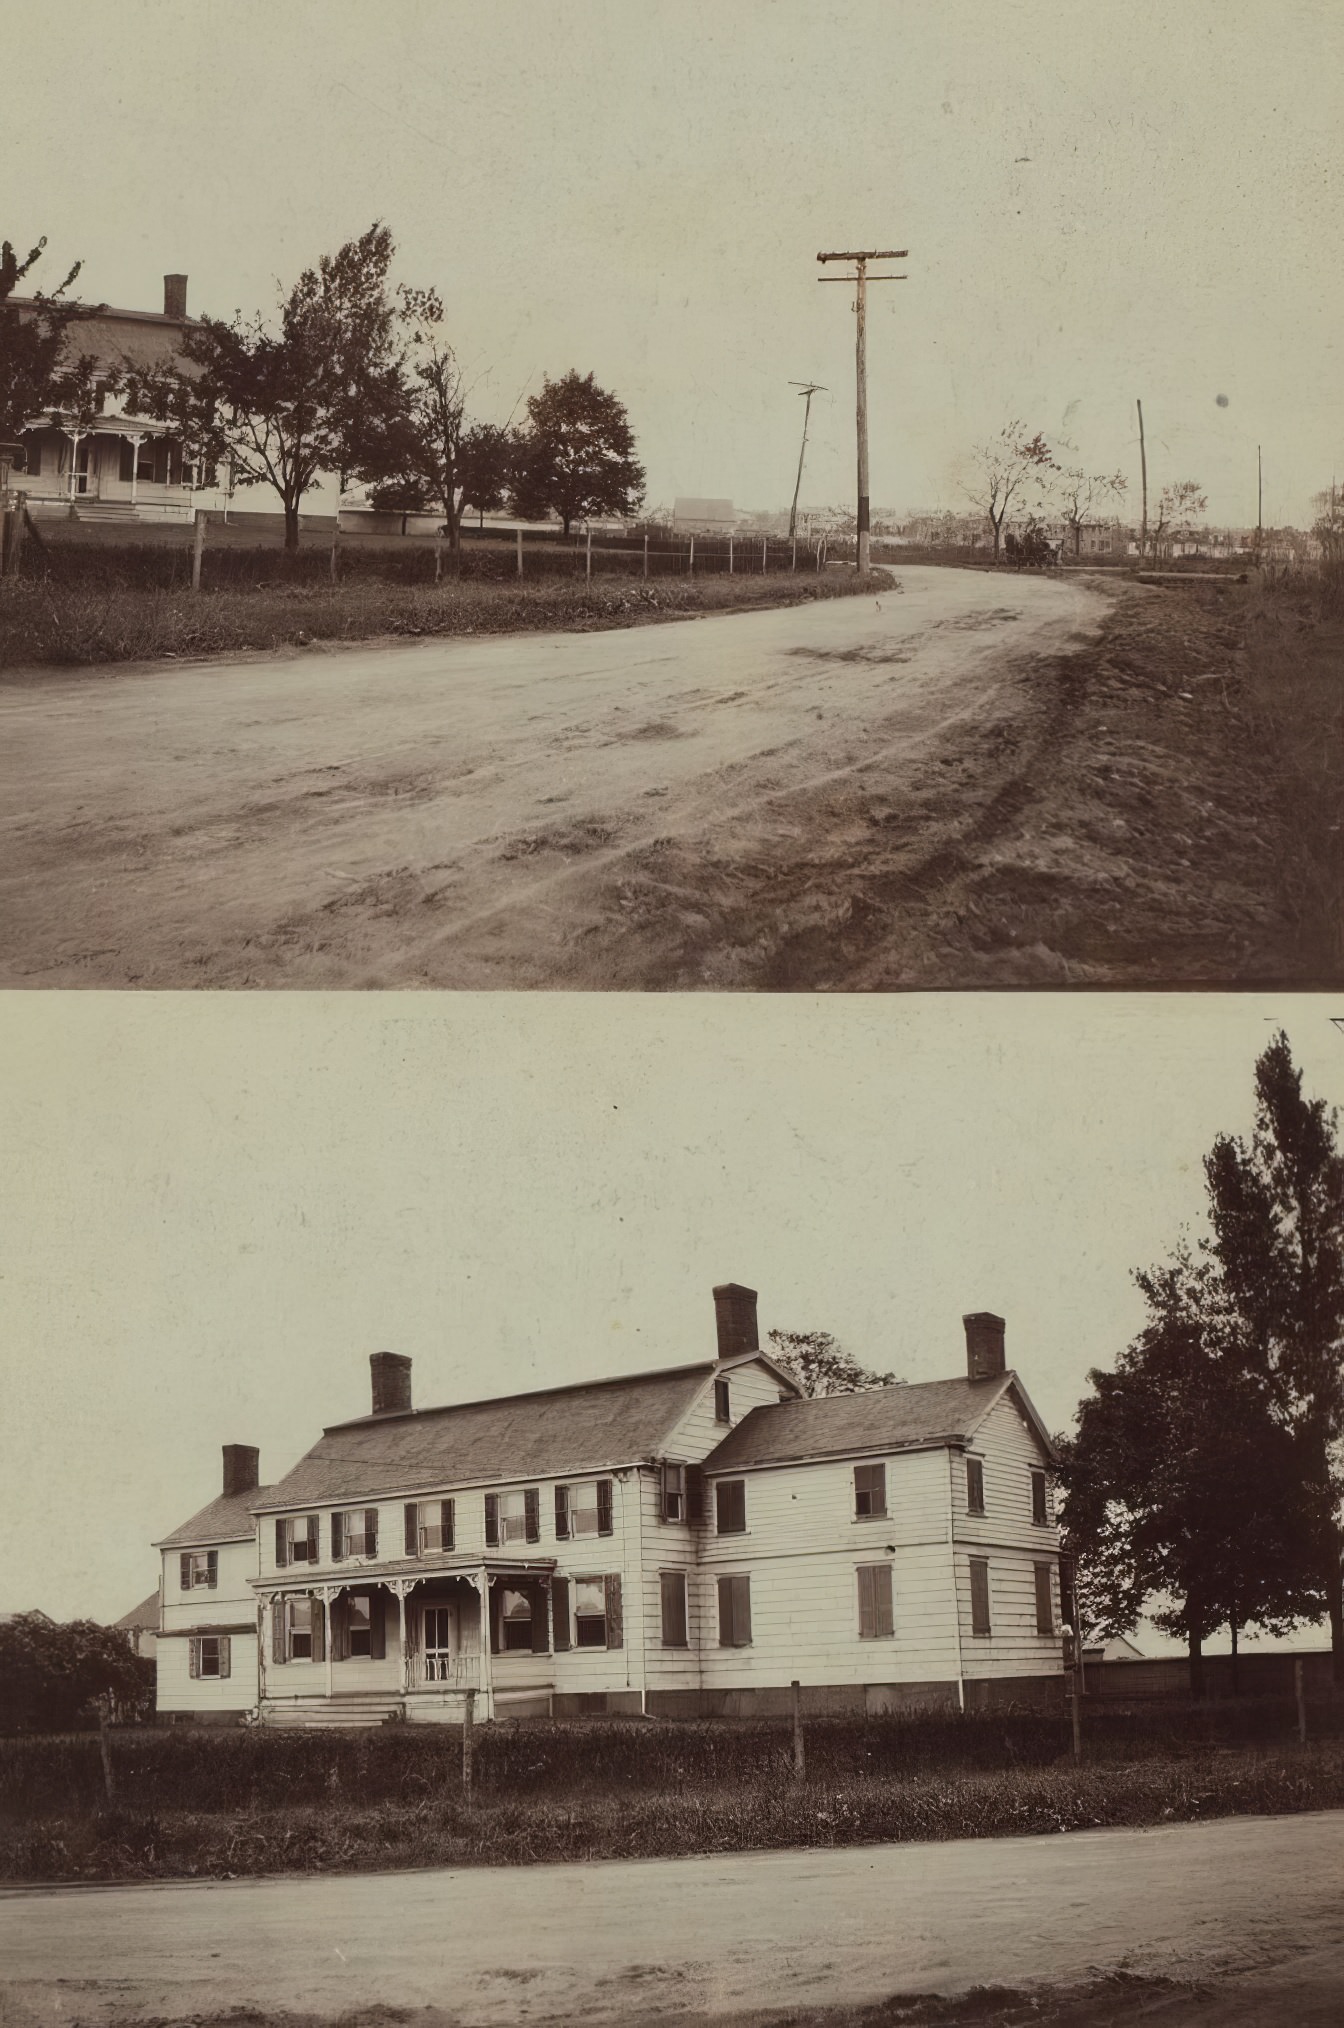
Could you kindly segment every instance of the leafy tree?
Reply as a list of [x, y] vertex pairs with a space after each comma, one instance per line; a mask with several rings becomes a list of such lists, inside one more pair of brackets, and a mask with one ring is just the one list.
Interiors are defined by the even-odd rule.
[[372, 495], [374, 505], [407, 508], [434, 507], [443, 514], [451, 551], [459, 548], [461, 509], [461, 456], [466, 429], [464, 385], [455, 352], [443, 333], [443, 305], [435, 290], [402, 290], [402, 311], [409, 328], [409, 347], [399, 401], [367, 463], [381, 475]]
[[9, 241], [0, 244], [0, 441], [15, 442], [26, 423], [63, 411], [83, 415], [92, 410], [95, 402], [95, 357], [70, 353], [71, 327], [98, 314], [97, 306], [84, 305], [69, 294], [83, 265], [77, 261], [51, 292], [35, 289], [21, 311], [12, 298], [40, 259], [47, 244], [44, 236], [22, 261]]
[[39, 1612], [29, 1612], [0, 1623], [0, 1731], [66, 1730], [88, 1721], [99, 1699], [108, 1699], [121, 1710], [140, 1714], [153, 1697], [155, 1666], [152, 1660], [135, 1655], [120, 1633], [87, 1620], [58, 1624]]
[[1322, 1101], [1305, 1098], [1287, 1037], [1280, 1030], [1256, 1063], [1254, 1128], [1249, 1141], [1220, 1135], [1205, 1163], [1214, 1236], [1209, 1248], [1244, 1341], [1246, 1358], [1271, 1391], [1279, 1418], [1295, 1439], [1301, 1483], [1310, 1511], [1314, 1574], [1324, 1596], [1330, 1620], [1334, 1679], [1344, 1683], [1344, 1599], [1341, 1588], [1344, 1409], [1344, 1156], [1339, 1147], [1337, 1114]]
[[300, 504], [321, 473], [336, 475], [342, 486], [377, 471], [388, 432], [405, 410], [405, 386], [399, 312], [386, 285], [395, 243], [387, 226], [377, 224], [303, 272], [269, 323], [261, 314], [224, 321], [205, 316], [187, 327], [179, 363], [131, 377], [132, 400], [147, 413], [174, 422], [191, 455], [212, 462], [230, 461], [238, 485], [269, 483], [281, 497], [287, 550], [298, 549]]
[[474, 424], [464, 432], [460, 445], [459, 468], [463, 508], [469, 505], [483, 517], [485, 513], [499, 511], [507, 499], [512, 470], [513, 441], [508, 431], [494, 425]]
[[1160, 496], [1157, 522], [1150, 531], [1150, 540], [1154, 557], [1170, 554], [1176, 541], [1189, 538], [1195, 531], [1196, 524], [1207, 510], [1207, 499], [1197, 481], [1185, 480], [1163, 488]]
[[547, 377], [541, 390], [527, 400], [528, 422], [516, 440], [512, 482], [514, 510], [526, 518], [538, 518], [553, 511], [559, 515], [567, 535], [575, 520], [598, 515], [635, 513], [644, 497], [645, 473], [635, 454], [635, 441], [624, 406], [615, 396], [596, 385], [593, 373], [583, 376], [572, 370], [556, 382]]
[[1047, 474], [1057, 469], [1056, 461], [1042, 433], [1028, 436], [1025, 424], [1014, 419], [991, 441], [976, 446], [971, 456], [976, 480], [967, 490], [970, 498], [985, 511], [992, 528], [994, 561], [999, 560], [1003, 525], [1010, 506], [1029, 486], [1042, 487]]
[[1116, 510], [1127, 489], [1126, 476], [1120, 472], [1107, 475], [1089, 474], [1081, 467], [1060, 468], [1056, 489], [1063, 521], [1072, 534], [1072, 547], [1075, 558], [1080, 555], [1082, 530], [1085, 524], [1107, 509]]
[[767, 1334], [775, 1358], [797, 1379], [805, 1396], [813, 1398], [865, 1391], [897, 1383], [895, 1373], [879, 1373], [864, 1366], [840, 1346], [833, 1335], [824, 1331], [797, 1332], [773, 1329]]

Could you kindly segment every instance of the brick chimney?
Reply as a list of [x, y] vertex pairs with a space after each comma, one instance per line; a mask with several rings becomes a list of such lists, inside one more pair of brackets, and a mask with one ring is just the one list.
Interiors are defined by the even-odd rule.
[[183, 320], [187, 318], [187, 295], [188, 277], [184, 274], [170, 274], [163, 277], [164, 294], [163, 313], [165, 317]]
[[383, 1351], [370, 1355], [372, 1387], [372, 1414], [376, 1416], [411, 1412], [412, 1407], [411, 1373], [412, 1363], [411, 1357]]
[[714, 1287], [713, 1294], [716, 1315], [718, 1360], [724, 1360], [759, 1350], [757, 1314], [757, 1291], [742, 1285], [730, 1283]]
[[223, 1461], [223, 1496], [228, 1497], [244, 1494], [259, 1486], [259, 1452], [257, 1448], [245, 1445], [229, 1444], [222, 1447]]
[[1002, 1375], [1006, 1369], [1005, 1348], [1005, 1319], [993, 1313], [983, 1312], [963, 1315], [965, 1333], [968, 1376], [973, 1381], [989, 1379]]

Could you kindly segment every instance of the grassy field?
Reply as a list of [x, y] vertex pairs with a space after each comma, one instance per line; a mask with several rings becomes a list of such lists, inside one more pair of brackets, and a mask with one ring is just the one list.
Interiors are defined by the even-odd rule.
[[554, 579], [520, 583], [446, 579], [439, 585], [399, 584], [368, 577], [337, 584], [281, 583], [192, 595], [189, 591], [16, 579], [0, 584], [0, 669], [2, 673], [163, 658], [192, 659], [243, 652], [307, 647], [312, 643], [622, 627], [698, 614], [782, 606], [887, 587], [892, 580], [879, 571], [862, 584], [849, 571], [813, 575], [643, 581], [634, 577], [605, 577], [590, 584]]
[[1313, 1743], [1303, 1750], [1290, 1737], [1290, 1714], [1273, 1699], [1242, 1704], [1090, 1716], [1085, 1763], [1072, 1763], [1058, 1715], [1029, 1712], [808, 1724], [806, 1780], [792, 1777], [789, 1731], [773, 1724], [683, 1726], [660, 1721], [486, 1728], [479, 1733], [474, 1796], [462, 1795], [458, 1732], [390, 1727], [358, 1734], [217, 1732], [186, 1728], [123, 1733], [114, 1738], [115, 1800], [105, 1800], [96, 1738], [14, 1739], [0, 1745], [0, 1879], [36, 1881], [208, 1876], [681, 1855], [1035, 1833], [1344, 1806], [1344, 1711], [1332, 1703], [1312, 1708]]

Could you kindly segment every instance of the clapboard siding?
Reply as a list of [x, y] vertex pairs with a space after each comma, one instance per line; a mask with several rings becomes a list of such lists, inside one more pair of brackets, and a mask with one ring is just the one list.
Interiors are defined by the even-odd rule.
[[[970, 1514], [967, 1504], [967, 1480], [964, 1465], [954, 1477], [954, 1515], [957, 1540], [969, 1544], [1011, 1545], [1052, 1555], [1058, 1550], [1058, 1531], [1054, 1521], [1054, 1501], [1050, 1470], [1035, 1433], [1007, 1394], [992, 1409], [967, 1447], [967, 1456], [980, 1459], [983, 1468], [985, 1515]], [[1032, 1521], [1032, 1470], [1046, 1470], [1047, 1525], [1042, 1527]]]
[[[257, 1605], [251, 1582], [257, 1567], [256, 1542], [250, 1541], [212, 1545], [217, 1556], [216, 1585], [182, 1589], [180, 1570], [181, 1546], [162, 1551], [161, 1600], [161, 1633], [156, 1652], [156, 1706], [164, 1712], [247, 1710], [256, 1707], [259, 1695], [256, 1633]], [[221, 1628], [244, 1629], [230, 1632], [231, 1672], [227, 1679], [190, 1677], [189, 1646], [192, 1630]]]
[[[828, 1548], [864, 1556], [891, 1543], [899, 1549], [933, 1541], [946, 1542], [949, 1528], [945, 1452], [931, 1449], [872, 1461], [886, 1464], [886, 1516], [858, 1519], [855, 1514], [854, 1467], [850, 1460], [752, 1469], [741, 1474], [725, 1473], [708, 1479], [707, 1513], [700, 1544], [702, 1562], [711, 1566], [752, 1553], [770, 1556], [809, 1554]], [[715, 1529], [715, 1483], [736, 1477], [745, 1480], [747, 1535], [718, 1536]]]
[[[970, 1559], [972, 1551], [957, 1550], [957, 1586], [964, 1676], [966, 1680], [1062, 1673], [1063, 1663], [1057, 1557], [1043, 1553], [1034, 1558], [1011, 1550], [987, 1550], [984, 1555], [989, 1567], [989, 1594], [992, 1632], [988, 1637], [972, 1634]], [[1036, 1632], [1035, 1562], [1051, 1564], [1052, 1615], [1056, 1631], [1047, 1637]]]
[[[724, 1438], [728, 1429], [740, 1422], [754, 1408], [778, 1403], [785, 1390], [782, 1383], [764, 1364], [755, 1361], [727, 1369], [722, 1375], [708, 1374], [695, 1403], [666, 1439], [665, 1450], [669, 1458], [693, 1461], [703, 1459]], [[730, 1423], [716, 1421], [714, 1410], [714, 1382], [716, 1378], [728, 1379], [730, 1395]]]
[[257, 1640], [255, 1634], [235, 1633], [229, 1636], [231, 1670], [228, 1678], [191, 1678], [188, 1637], [159, 1639], [156, 1652], [156, 1700], [160, 1712], [240, 1712], [254, 1709], [258, 1702]]

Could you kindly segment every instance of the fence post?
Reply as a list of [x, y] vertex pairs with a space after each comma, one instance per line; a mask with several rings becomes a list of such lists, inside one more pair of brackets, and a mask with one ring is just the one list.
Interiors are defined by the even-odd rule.
[[805, 1755], [801, 1708], [801, 1691], [799, 1679], [793, 1679], [791, 1683], [793, 1741], [792, 1739], [794, 1779], [803, 1780], [805, 1771]]
[[796, 574], [797, 566], [797, 542], [795, 537], [792, 541], [791, 568], [792, 572]]
[[731, 532], [729, 536], [728, 559], [728, 572], [730, 575], [734, 574], [734, 538]]
[[106, 1800], [110, 1805], [115, 1799], [115, 1786], [108, 1726], [110, 1714], [111, 1698], [106, 1694], [99, 1698], [98, 1706], [99, 1716], [99, 1741]]
[[1297, 1721], [1299, 1744], [1305, 1744], [1307, 1739], [1307, 1716], [1305, 1694], [1304, 1667], [1303, 1658], [1299, 1657], [1294, 1660], [1294, 1686], [1297, 1710]]
[[768, 574], [768, 537], [763, 538], [762, 553], [762, 575]]
[[688, 574], [693, 578], [694, 570], [694, 536], [690, 536], [689, 551], [689, 555]]
[[339, 574], [339, 557], [338, 553], [339, 535], [339, 524], [334, 532], [330, 552], [329, 569], [330, 581], [333, 583], [337, 582]]
[[1069, 1695], [1071, 1727], [1071, 1746], [1072, 1756], [1075, 1762], [1081, 1761], [1082, 1754], [1081, 1707], [1078, 1670], [1076, 1664], [1069, 1674]]
[[465, 1708], [462, 1747], [462, 1780], [464, 1796], [469, 1804], [472, 1794], [473, 1778], [474, 1728], [474, 1706], [476, 1693], [474, 1688], [468, 1688], [465, 1692]]
[[516, 570], [518, 578], [522, 578], [524, 573], [523, 554], [523, 535], [521, 527], [516, 530]]
[[204, 510], [196, 509], [194, 518], [195, 522], [192, 561], [191, 586], [193, 593], [199, 593], [201, 588], [202, 562], [206, 528], [206, 514]]
[[442, 562], [443, 532], [441, 527], [436, 530], [434, 553], [434, 580], [436, 584], [442, 581]]
[[646, 580], [648, 576], [648, 568], [649, 538], [646, 530], [643, 539], [643, 564], [642, 575]]
[[591, 582], [592, 568], [592, 538], [591, 527], [589, 524], [586, 528], [585, 555], [585, 576], [586, 582]]

